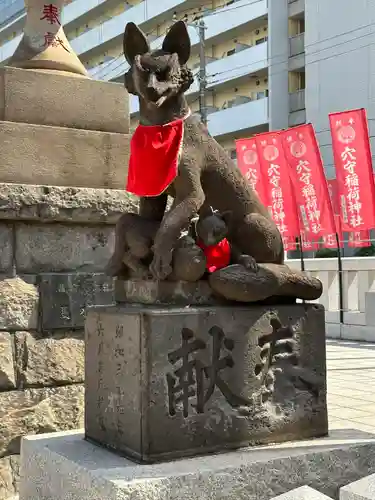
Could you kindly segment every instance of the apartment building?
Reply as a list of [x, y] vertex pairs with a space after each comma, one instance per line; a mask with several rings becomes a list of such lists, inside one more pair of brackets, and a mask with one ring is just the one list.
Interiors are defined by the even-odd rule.
[[[270, 63], [275, 59], [271, 49], [274, 45], [278, 57], [279, 43], [272, 41], [272, 17], [273, 4], [282, 3], [286, 9], [286, 17], [290, 17], [289, 28], [287, 19], [285, 37], [289, 45], [288, 28], [292, 36], [297, 35], [292, 47], [303, 52], [303, 39], [299, 35], [303, 25], [299, 20], [304, 10], [302, 0], [290, 3], [285, 0], [73, 0], [64, 7], [63, 18], [66, 34], [73, 48], [94, 78], [121, 82], [128, 67], [122, 55], [122, 36], [125, 24], [130, 21], [137, 22], [149, 36], [153, 47], [159, 47], [166, 32], [175, 18], [187, 21], [192, 42], [192, 56], [189, 65], [197, 75], [199, 70], [199, 36], [196, 21], [203, 16], [206, 27], [205, 34], [205, 46], [207, 77], [207, 109], [209, 130], [235, 158], [234, 139], [268, 130], [273, 119], [270, 111], [269, 90], [272, 86], [270, 79]], [[23, 0], [0, 0], [0, 62], [5, 64], [18, 45], [25, 18]], [[187, 95], [192, 111], [198, 111], [198, 78]], [[302, 77], [291, 77], [291, 91], [298, 90], [305, 82]], [[136, 99], [132, 97], [131, 106], [133, 125], [137, 122], [138, 104]], [[299, 104], [301, 97], [297, 94], [294, 100]], [[273, 21], [278, 31], [279, 18]], [[279, 78], [278, 69], [275, 69], [275, 79]], [[288, 100], [288, 88], [283, 98]], [[279, 7], [274, 16], [279, 16]], [[298, 122], [299, 117], [295, 116], [294, 122]]]
[[[124, 0], [71, 0], [66, 2], [63, 14], [66, 36], [93, 78], [120, 82], [128, 66], [122, 54], [122, 36], [126, 22], [132, 21], [140, 25], [149, 36], [153, 47], [160, 47], [164, 36], [175, 18], [187, 21], [192, 42], [192, 54], [190, 65], [197, 75], [199, 71], [199, 39], [196, 21], [203, 17], [206, 26], [205, 39], [208, 126], [212, 135], [235, 157], [234, 139], [250, 136], [263, 131], [281, 129], [311, 121], [317, 131], [328, 176], [334, 176], [327, 113], [354, 107], [364, 107], [368, 109], [371, 136], [375, 119], [375, 0]], [[0, 63], [6, 63], [18, 45], [25, 18], [24, 0], [0, 0]], [[193, 111], [198, 111], [198, 78], [187, 95]], [[133, 126], [137, 123], [138, 104], [136, 99], [132, 97], [131, 106]]]

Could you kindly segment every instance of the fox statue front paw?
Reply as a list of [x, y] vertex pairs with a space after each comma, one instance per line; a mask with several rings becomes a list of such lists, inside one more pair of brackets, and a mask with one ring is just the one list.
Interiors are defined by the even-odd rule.
[[150, 269], [151, 273], [155, 279], [161, 281], [166, 279], [172, 272], [172, 252], [164, 252], [160, 253], [155, 251], [153, 259], [150, 265]]

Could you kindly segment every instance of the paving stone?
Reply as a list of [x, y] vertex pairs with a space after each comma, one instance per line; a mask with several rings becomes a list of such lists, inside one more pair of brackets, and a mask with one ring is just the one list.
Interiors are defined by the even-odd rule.
[[32, 273], [78, 271], [104, 271], [114, 249], [114, 229], [109, 226], [95, 226], [91, 227], [78, 225], [50, 224], [39, 225], [19, 224], [16, 230], [16, 259], [17, 271], [21, 273]]
[[23, 391], [13, 391], [0, 393], [0, 458], [9, 455], [19, 454], [21, 437], [27, 435], [79, 428], [83, 427], [83, 407], [84, 389], [82, 385], [73, 385], [64, 387], [35, 389], [27, 389]]
[[340, 491], [340, 500], [373, 500], [375, 497], [375, 473], [341, 488]]
[[38, 314], [39, 296], [37, 288], [31, 284], [27, 283], [19, 277], [14, 278], [4, 278], [0, 280], [0, 330], [19, 331], [32, 330], [36, 330], [38, 325]]
[[109, 305], [114, 303], [114, 280], [101, 273], [82, 273], [68, 274], [51, 273], [41, 275], [40, 282], [40, 287], [42, 310], [42, 326], [43, 330], [74, 328], [83, 328], [86, 315], [86, 310], [87, 306], [98, 305]]
[[0, 332], [0, 391], [7, 390], [15, 388], [15, 377], [13, 357], [12, 338], [10, 334], [6, 332]]
[[18, 387], [23, 388], [28, 387], [49, 386], [76, 383], [83, 383], [84, 379], [84, 343], [83, 336], [73, 332], [61, 333], [54, 333], [50, 338], [44, 338], [35, 333], [19, 332], [15, 336], [15, 352]]
[[171, 461], [155, 464], [137, 464], [86, 441], [82, 431], [46, 436], [32, 436], [24, 439], [22, 462], [23, 477], [20, 486], [20, 496], [22, 500], [52, 499], [57, 500], [117, 500], [121, 499], [146, 500], [269, 500], [276, 496], [307, 484], [328, 497], [337, 500], [339, 488], [359, 479], [375, 469], [375, 440], [362, 438], [360, 433], [344, 434], [337, 432], [328, 438], [291, 442], [279, 445], [241, 449], [233, 452], [201, 456], [186, 460]]
[[308, 486], [303, 486], [281, 495], [273, 498], [272, 500], [333, 500], [327, 496]]

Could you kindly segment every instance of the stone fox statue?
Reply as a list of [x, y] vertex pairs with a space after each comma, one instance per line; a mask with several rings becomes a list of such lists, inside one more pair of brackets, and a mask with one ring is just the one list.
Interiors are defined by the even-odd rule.
[[[161, 49], [151, 50], [145, 34], [133, 23], [128, 23], [125, 28], [123, 43], [124, 55], [131, 67], [125, 76], [125, 86], [128, 92], [138, 96], [140, 107], [140, 127], [144, 132], [160, 130], [161, 135], [175, 124], [174, 137], [180, 133], [181, 139], [178, 144], [174, 174], [164, 172], [164, 182], [158, 191], [148, 191], [145, 197], [142, 190], [129, 188], [129, 177], [134, 180], [131, 170], [132, 156], [129, 163], [128, 182], [127, 190], [141, 196], [139, 216], [160, 221], [160, 226], [154, 239], [153, 254], [150, 270], [155, 279], [164, 280], [170, 274], [173, 250], [183, 229], [187, 227], [195, 213], [203, 214], [210, 206], [222, 213], [231, 212], [231, 221], [228, 239], [243, 254], [251, 257], [253, 262], [283, 264], [284, 256], [282, 238], [268, 211], [225, 151], [209, 134], [206, 128], [197, 117], [191, 115], [184, 94], [193, 82], [192, 72], [186, 67], [190, 54], [191, 45], [185, 22], [179, 21], [174, 24], [165, 37]], [[149, 168], [143, 173], [146, 184], [149, 178], [157, 174], [149, 169], [158, 169], [156, 156], [155, 163], [143, 161], [143, 168]], [[175, 200], [169, 211], [165, 212], [168, 194]], [[142, 144], [138, 149], [142, 155]], [[178, 132], [179, 123], [181, 127], [182, 132]], [[252, 266], [250, 258], [248, 266]]]
[[[265, 207], [221, 146], [208, 134], [205, 126], [192, 116], [188, 116], [189, 110], [184, 94], [193, 82], [192, 73], [185, 67], [190, 55], [190, 41], [185, 23], [181, 21], [174, 24], [166, 36], [160, 50], [151, 51], [146, 37], [133, 22], [126, 25], [124, 36], [124, 55], [131, 67], [125, 78], [125, 85], [128, 91], [138, 96], [140, 104], [140, 123], [144, 125], [163, 125], [179, 119], [184, 119], [183, 139], [177, 175], [166, 191], [155, 197], [141, 199], [140, 215], [147, 217], [152, 216], [159, 217], [162, 221], [154, 243], [154, 258], [150, 268], [156, 279], [164, 279], [169, 274], [173, 248], [179, 237], [182, 229], [188, 225], [194, 214], [200, 211], [205, 203], [222, 212], [230, 211], [232, 215], [232, 228], [230, 239], [243, 253], [251, 256], [258, 262], [282, 263], [284, 254], [281, 236]], [[163, 219], [168, 193], [175, 199], [175, 203]]]

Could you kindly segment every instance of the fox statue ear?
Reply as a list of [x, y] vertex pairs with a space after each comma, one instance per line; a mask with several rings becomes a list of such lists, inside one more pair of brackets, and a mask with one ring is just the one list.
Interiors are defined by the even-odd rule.
[[150, 51], [150, 47], [146, 36], [134, 22], [130, 22], [126, 24], [123, 39], [123, 50], [125, 58], [130, 66], [132, 65], [136, 56], [138, 55], [142, 55]]
[[170, 54], [177, 53], [180, 65], [185, 65], [190, 57], [191, 47], [191, 43], [186, 24], [183, 21], [179, 21], [172, 25], [165, 38], [162, 45], [162, 50]]

